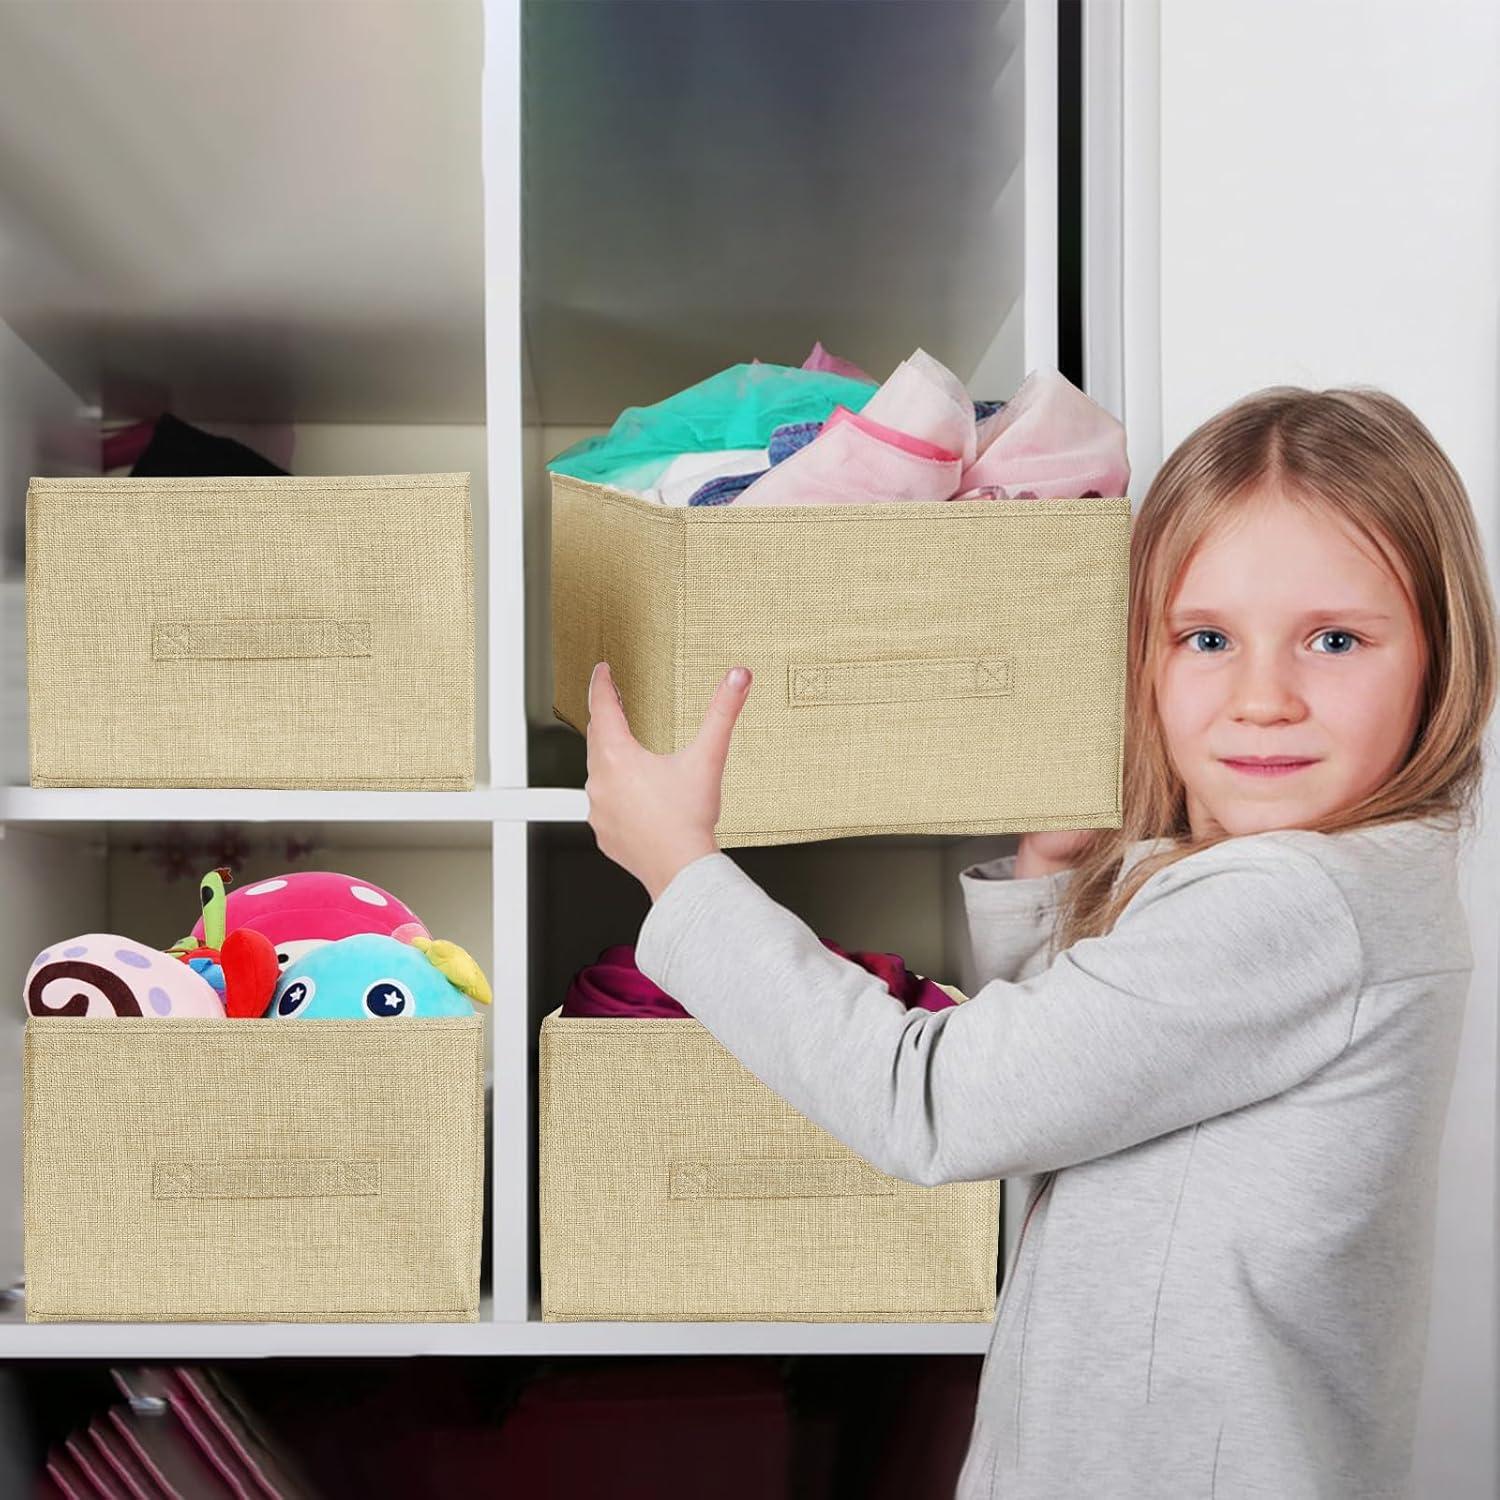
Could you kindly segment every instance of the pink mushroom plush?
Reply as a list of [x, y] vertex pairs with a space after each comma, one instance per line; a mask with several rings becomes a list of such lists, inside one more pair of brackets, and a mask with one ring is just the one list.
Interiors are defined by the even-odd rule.
[[28, 1013], [37, 1016], [225, 1017], [224, 1002], [204, 977], [172, 956], [118, 934], [88, 933], [54, 944], [36, 956], [27, 974], [23, 992]]
[[[301, 871], [257, 882], [226, 892], [226, 933], [245, 926], [264, 935], [275, 946], [279, 971], [284, 973], [288, 966], [317, 945], [361, 934], [376, 934], [410, 942], [413, 937], [430, 937], [426, 927], [406, 905], [385, 889], [353, 876], [327, 871]], [[200, 942], [206, 934], [202, 917], [192, 930]]]

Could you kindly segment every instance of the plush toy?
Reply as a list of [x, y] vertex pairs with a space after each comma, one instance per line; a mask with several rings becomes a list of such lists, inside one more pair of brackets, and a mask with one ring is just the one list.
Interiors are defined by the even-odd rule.
[[326, 943], [303, 954], [283, 972], [270, 1012], [273, 1018], [310, 1019], [396, 1018], [471, 1015], [471, 1001], [491, 1004], [490, 990], [480, 967], [464, 949], [451, 942], [419, 936], [410, 942], [379, 934], [361, 934]]
[[186, 964], [222, 996], [227, 1016], [250, 1018], [263, 1016], [272, 998], [279, 972], [275, 949], [266, 935], [246, 927], [226, 934], [226, 886], [232, 878], [230, 870], [222, 867], [209, 872], [200, 882], [202, 943], [191, 936], [180, 940], [167, 952]]
[[23, 992], [28, 1013], [38, 1016], [172, 1016], [225, 1017], [225, 1005], [206, 978], [172, 956], [120, 935], [88, 933], [51, 946], [36, 956], [27, 974]]
[[[245, 928], [261, 934], [273, 945], [279, 974], [284, 974], [292, 962], [319, 944], [368, 933], [409, 939], [429, 936], [426, 928], [407, 906], [386, 890], [355, 877], [327, 871], [304, 871], [280, 875], [228, 892], [223, 907], [225, 929], [230, 937]], [[199, 943], [208, 942], [205, 920], [200, 918], [191, 935]]]

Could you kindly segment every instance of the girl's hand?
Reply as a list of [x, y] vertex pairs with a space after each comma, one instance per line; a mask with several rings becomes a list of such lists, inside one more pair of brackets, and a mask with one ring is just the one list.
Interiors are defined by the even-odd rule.
[[587, 775], [584, 788], [589, 800], [589, 822], [600, 850], [642, 882], [654, 902], [683, 866], [718, 848], [714, 833], [721, 809], [722, 777], [733, 728], [748, 693], [750, 672], [736, 667], [718, 683], [696, 740], [679, 751], [660, 756], [647, 750], [631, 735], [623, 706], [606, 661], [595, 665], [588, 690]]
[[1077, 831], [1053, 830], [1022, 834], [1014, 868], [1014, 877], [1023, 879], [1049, 875], [1071, 867], [1082, 854], [1097, 833], [1097, 828]]

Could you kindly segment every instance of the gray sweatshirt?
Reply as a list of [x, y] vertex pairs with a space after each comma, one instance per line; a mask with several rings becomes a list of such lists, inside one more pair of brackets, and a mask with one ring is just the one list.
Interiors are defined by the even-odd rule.
[[[1437, 1162], [1473, 957], [1457, 884], [1457, 834], [1413, 820], [1333, 836], [1288, 829], [1231, 838], [1151, 876], [1109, 932], [1045, 958], [1055, 901], [1068, 875], [1012, 880], [1013, 855], [968, 867], [961, 875], [980, 987], [962, 1006], [908, 1012], [875, 975], [828, 950], [808, 924], [771, 898], [721, 850], [681, 869], [648, 912], [637, 939], [636, 964], [773, 1091], [881, 1171], [918, 1184], [1035, 1176], [984, 1360], [973, 1431], [954, 1500], [1264, 1500], [1407, 1497], [1429, 1305]], [[1127, 851], [1127, 867], [1155, 844], [1142, 840]]]

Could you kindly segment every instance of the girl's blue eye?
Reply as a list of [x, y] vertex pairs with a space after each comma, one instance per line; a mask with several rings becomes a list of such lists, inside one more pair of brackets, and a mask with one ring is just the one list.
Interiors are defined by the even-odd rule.
[[1182, 639], [1190, 640], [1197, 636], [1206, 635], [1210, 635], [1222, 637], [1222, 632], [1208, 628], [1201, 628], [1190, 632]]
[[[1351, 632], [1339, 629], [1329, 629], [1321, 632], [1315, 639], [1331, 636], [1344, 638], [1352, 643], [1361, 639]], [[1208, 627], [1204, 627], [1187, 633], [1182, 639], [1183, 642], [1191, 641], [1194, 637], [1206, 635], [1224, 638], [1222, 632]], [[1332, 650], [1318, 653], [1338, 655], [1350, 654], [1348, 650]], [[1213, 652], [1200, 652], [1196, 654], [1217, 654]]]
[[[1349, 632], [1337, 629], [1330, 629], [1319, 633], [1318, 639], [1328, 636], [1342, 637], [1352, 642], [1359, 639]], [[1349, 654], [1349, 651], [1342, 650], [1322, 653], [1319, 654]]]

